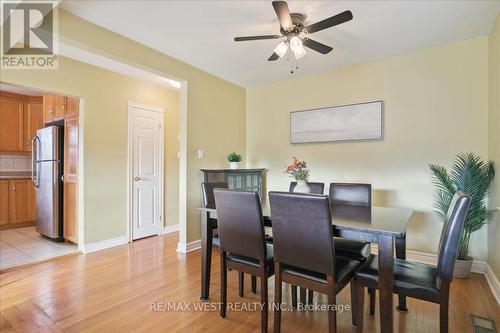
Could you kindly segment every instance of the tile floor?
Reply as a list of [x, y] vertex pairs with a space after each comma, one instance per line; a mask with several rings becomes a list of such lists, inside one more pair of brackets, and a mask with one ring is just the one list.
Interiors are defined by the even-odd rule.
[[54, 242], [43, 237], [36, 231], [35, 226], [5, 230], [0, 230], [0, 270], [2, 270], [20, 265], [28, 264], [63, 255], [78, 252], [77, 245], [70, 243], [59, 242]]

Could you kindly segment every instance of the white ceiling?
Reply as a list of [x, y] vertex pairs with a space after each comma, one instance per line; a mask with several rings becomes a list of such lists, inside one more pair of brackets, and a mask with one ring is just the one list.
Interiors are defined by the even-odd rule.
[[232, 40], [236, 36], [274, 34], [279, 33], [279, 24], [270, 1], [89, 1], [63, 0], [62, 8], [77, 16], [136, 41], [231, 82], [246, 87], [359, 63], [363, 63], [393, 55], [430, 47], [489, 33], [500, 7], [500, 1], [295, 1], [288, 1], [290, 11], [306, 14], [309, 24], [323, 19], [348, 9], [352, 11], [354, 19], [344, 24], [308, 36], [333, 47], [333, 51], [325, 56], [308, 49], [308, 54], [299, 61], [299, 70], [294, 74], [290, 74], [290, 65], [284, 58], [274, 62], [266, 61], [279, 41], [273, 40], [242, 42], [237, 43]]

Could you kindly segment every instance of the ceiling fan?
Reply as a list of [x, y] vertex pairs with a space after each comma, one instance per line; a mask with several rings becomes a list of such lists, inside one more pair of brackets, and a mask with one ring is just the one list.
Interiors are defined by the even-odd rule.
[[280, 34], [272, 35], [249, 36], [243, 37], [235, 37], [234, 41], [238, 42], [243, 41], [274, 39], [287, 38], [276, 46], [273, 53], [268, 59], [268, 61], [274, 61], [284, 56], [290, 47], [296, 59], [302, 58], [306, 53], [304, 46], [323, 54], [329, 53], [332, 49], [331, 47], [306, 37], [307, 35], [350, 21], [353, 17], [352, 12], [348, 10], [313, 24], [305, 26], [305, 15], [297, 13], [290, 13], [287, 2], [285, 1], [273, 1], [272, 4], [277, 15], [280, 25]]

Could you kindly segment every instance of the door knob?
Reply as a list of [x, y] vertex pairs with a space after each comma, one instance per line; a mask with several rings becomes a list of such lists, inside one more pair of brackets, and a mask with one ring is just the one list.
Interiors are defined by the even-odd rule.
[[135, 181], [139, 181], [141, 178], [138, 176], [137, 175], [134, 179]]

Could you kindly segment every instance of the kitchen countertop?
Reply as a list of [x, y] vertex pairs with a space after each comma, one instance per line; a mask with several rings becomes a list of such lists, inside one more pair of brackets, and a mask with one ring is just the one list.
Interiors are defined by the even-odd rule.
[[31, 172], [29, 171], [0, 171], [0, 179], [30, 179], [31, 177]]

